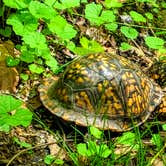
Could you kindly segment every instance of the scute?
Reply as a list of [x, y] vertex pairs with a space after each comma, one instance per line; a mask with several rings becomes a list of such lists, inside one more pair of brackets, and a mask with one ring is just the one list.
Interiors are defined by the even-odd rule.
[[39, 87], [40, 95], [43, 104], [53, 113], [66, 120], [71, 121], [83, 126], [93, 125], [102, 129], [110, 129], [114, 131], [123, 131], [128, 130], [143, 123], [150, 115], [156, 106], [160, 104], [163, 95], [161, 89], [151, 80], [142, 73], [137, 66], [128, 60], [120, 56], [103, 53], [91, 54], [74, 60], [66, 69], [60, 78], [54, 76], [54, 80], [45, 81], [44, 84]]

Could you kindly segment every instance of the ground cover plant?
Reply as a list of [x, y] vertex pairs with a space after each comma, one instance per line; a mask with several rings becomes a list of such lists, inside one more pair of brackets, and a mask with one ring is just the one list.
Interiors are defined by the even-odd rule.
[[166, 123], [165, 116], [159, 116], [155, 114], [144, 124], [130, 131], [119, 133], [108, 131], [103, 131], [91, 126], [85, 128], [63, 120], [51, 114], [40, 102], [38, 91], [38, 87], [44, 79], [54, 75], [60, 75], [68, 64], [77, 56], [83, 56], [90, 53], [106, 52], [120, 55], [139, 65], [142, 70], [159, 84], [164, 91], [166, 84], [165, 71], [166, 73], [166, 50], [165, 46], [166, 36], [166, 2], [162, 0], [157, 1], [153, 0], [100, 0], [96, 1], [86, 0], [14, 0], [0, 0], [0, 92], [0, 145], [0, 164], [13, 165], [22, 165], [26, 163], [28, 165], [79, 165], [149, 165], [166, 165]]

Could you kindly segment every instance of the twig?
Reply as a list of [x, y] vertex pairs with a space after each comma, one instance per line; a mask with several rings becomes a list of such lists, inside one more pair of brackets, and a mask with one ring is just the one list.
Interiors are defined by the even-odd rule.
[[57, 142], [52, 142], [50, 143], [45, 143], [37, 145], [33, 147], [30, 147], [26, 149], [24, 149], [20, 151], [12, 157], [9, 161], [6, 166], [9, 166], [15, 158], [22, 154], [23, 153], [36, 148], [47, 145], [55, 144]]

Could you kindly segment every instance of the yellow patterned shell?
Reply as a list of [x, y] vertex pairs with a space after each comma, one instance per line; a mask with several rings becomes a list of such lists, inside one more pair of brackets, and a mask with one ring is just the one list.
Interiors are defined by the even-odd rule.
[[161, 104], [161, 99], [163, 95], [162, 91], [154, 82], [144, 75], [140, 69], [134, 64], [125, 58], [115, 55], [104, 53], [99, 53], [97, 54], [92, 54], [78, 58], [68, 65], [61, 77], [54, 77], [53, 79], [47, 80], [39, 87], [40, 95], [41, 100], [47, 109], [48, 109], [54, 114], [66, 120], [74, 122], [79, 125], [86, 126], [92, 125], [98, 128], [106, 130], [109, 129], [113, 131], [126, 131], [145, 122], [157, 105]]
[[166, 59], [162, 59], [164, 60], [159, 60], [154, 63], [151, 67], [149, 73], [151, 78], [152, 77], [155, 81], [156, 82], [163, 88], [166, 87]]

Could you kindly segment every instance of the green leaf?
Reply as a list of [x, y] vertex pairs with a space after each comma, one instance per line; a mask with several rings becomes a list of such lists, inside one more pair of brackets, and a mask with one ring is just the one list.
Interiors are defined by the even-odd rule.
[[29, 5], [29, 10], [32, 15], [37, 18], [41, 18], [50, 19], [54, 18], [57, 14], [57, 12], [51, 7], [46, 5], [46, 4], [36, 1], [31, 1], [31, 3]]
[[134, 145], [136, 140], [136, 135], [134, 133], [130, 132], [125, 132], [127, 133], [122, 133], [124, 134], [116, 139], [116, 143], [120, 144], [129, 145]]
[[11, 27], [7, 26], [6, 25], [5, 29], [0, 28], [0, 34], [6, 37], [10, 37], [11, 35], [11, 31], [12, 33]]
[[39, 32], [28, 32], [30, 33], [26, 33], [23, 37], [23, 41], [32, 48], [35, 48], [42, 49], [46, 47], [47, 47], [45, 36]]
[[44, 162], [44, 163], [49, 165], [52, 164], [55, 159], [56, 158], [52, 155], [47, 155], [46, 157], [45, 155]]
[[71, 41], [70, 41], [68, 42], [67, 42], [66, 46], [70, 51], [74, 52], [74, 50], [76, 47], [75, 43]]
[[32, 64], [30, 65], [29, 66], [29, 70], [33, 73], [40, 74], [44, 72], [44, 68], [43, 67], [36, 64]]
[[7, 131], [10, 127], [22, 125], [22, 126], [26, 127], [31, 123], [32, 117], [32, 113], [23, 105], [24, 103], [20, 100], [16, 99], [12, 96], [8, 95], [0, 95], [0, 128], [1, 132], [3, 130]]
[[106, 29], [113, 32], [116, 31], [117, 27], [118, 29], [118, 24], [116, 23], [109, 23], [104, 25]]
[[93, 2], [94, 3], [87, 4], [85, 10], [85, 18], [89, 20], [91, 24], [101, 25], [102, 24], [102, 20], [99, 19], [99, 15], [101, 14], [102, 6], [100, 4], [96, 4]]
[[77, 151], [80, 155], [85, 156], [91, 156], [91, 152], [90, 154], [85, 143], [81, 143], [77, 145]]
[[49, 6], [52, 7], [53, 7], [53, 6], [56, 2], [56, 0], [45, 0], [44, 3]]
[[26, 44], [25, 43], [21, 46], [20, 50], [21, 48], [21, 51], [20, 60], [26, 62], [27, 63], [31, 63], [37, 60], [35, 59], [39, 59], [36, 57], [41, 55], [39, 53], [40, 48], [39, 50], [35, 48], [31, 48]]
[[97, 147], [98, 155], [103, 158], [107, 158], [112, 152], [108, 147], [106, 144], [100, 144], [102, 145], [97, 145]]
[[38, 20], [32, 16], [29, 12], [25, 11], [23, 12], [25, 13], [18, 13], [10, 15], [8, 19], [7, 20], [7, 24], [12, 25], [13, 27], [14, 32], [18, 35], [21, 35], [22, 36], [29, 32], [31, 32], [37, 29], [38, 24]]
[[88, 0], [81, 0], [81, 3], [88, 3]]
[[149, 20], [152, 20], [153, 18], [153, 14], [149, 12], [146, 12], [145, 15]]
[[122, 41], [120, 48], [120, 50], [125, 51], [130, 50], [131, 49], [131, 45], [127, 44], [129, 43], [123, 42]]
[[138, 35], [138, 33], [136, 29], [130, 27], [124, 26], [123, 25], [120, 29], [121, 31], [127, 38], [132, 39], [136, 39]]
[[53, 162], [58, 165], [63, 165], [64, 163], [64, 161], [60, 159], [57, 159]]
[[122, 7], [122, 3], [117, 0], [105, 0], [104, 5], [105, 3], [106, 8], [118, 8]]
[[83, 55], [91, 53], [102, 52], [104, 51], [103, 47], [98, 43], [94, 40], [88, 40], [87, 38], [83, 37], [80, 39], [80, 43], [82, 47], [76, 47], [74, 50], [74, 52], [80, 55]]
[[89, 157], [92, 156], [96, 155], [102, 157], [102, 158], [106, 158], [110, 155], [112, 151], [110, 150], [106, 144], [102, 144], [98, 145], [94, 142], [93, 141], [89, 141], [87, 144], [83, 143], [78, 144], [77, 146], [77, 150], [80, 155]]
[[3, 0], [4, 4], [9, 7], [12, 8], [20, 9], [27, 8], [29, 3], [31, 0]]
[[157, 146], [158, 149], [160, 149], [163, 145], [161, 137], [159, 134], [153, 134], [151, 139], [151, 143]]
[[21, 79], [25, 81], [27, 81], [29, 79], [29, 75], [27, 74], [21, 73], [20, 76]]
[[115, 21], [115, 17], [114, 12], [109, 10], [106, 10], [102, 12], [100, 18], [103, 22], [103, 23], [107, 23], [114, 22]]
[[51, 55], [50, 50], [46, 44], [44, 47], [37, 50], [37, 53], [39, 57], [40, 55], [43, 59], [48, 60], [50, 59]]
[[8, 56], [6, 59], [7, 66], [12, 67], [18, 65], [20, 61], [20, 59], [16, 58], [11, 57], [13, 56]]
[[[16, 113], [15, 110], [13, 110], [14, 114], [13, 113], [14, 117], [12, 119], [8, 119], [7, 121], [9, 125], [10, 124], [12, 126], [16, 126], [21, 125], [26, 127], [27, 126], [30, 124], [32, 117], [31, 111], [30, 113], [29, 110], [24, 108], [17, 108], [17, 109]], [[19, 121], [22, 120], [22, 122]], [[12, 115], [12, 112], [11, 113]]]
[[56, 17], [53, 18], [55, 19], [51, 19], [49, 24], [48, 25], [50, 31], [57, 34], [57, 36], [63, 39], [64, 40], [69, 40], [76, 36], [77, 31], [75, 30], [74, 30], [73, 26], [68, 23], [64, 18], [60, 16], [56, 16]]
[[87, 148], [85, 143], [79, 143], [77, 146], [77, 150], [79, 154], [83, 156], [87, 156]]
[[80, 6], [80, 0], [69, 0], [71, 1], [67, 0], [58, 0], [60, 1], [56, 1], [54, 4], [54, 7], [58, 9], [64, 10], [65, 9], [72, 8]]
[[51, 56], [47, 61], [46, 59], [46, 64], [50, 67], [53, 72], [56, 72], [59, 68], [57, 60]]
[[146, 22], [146, 20], [142, 15], [137, 12], [133, 11], [130, 11], [130, 15], [133, 19], [135, 22]]
[[163, 130], [166, 131], [166, 124], [163, 124], [162, 127]]
[[165, 43], [166, 42], [162, 39], [157, 37], [149, 36], [145, 38], [145, 43], [151, 48], [155, 49], [159, 49], [163, 47]]
[[0, 124], [0, 131], [9, 132], [10, 130], [10, 128], [8, 124]]
[[90, 140], [87, 144], [87, 153], [86, 151], [87, 156], [91, 156], [97, 154], [97, 144], [95, 142], [91, 141]]
[[110, 23], [115, 21], [115, 17], [114, 12], [110, 10], [106, 10], [102, 11], [102, 6], [100, 4], [96, 4], [93, 3], [86, 5], [85, 13], [85, 17], [90, 21], [91, 24], [99, 25], [98, 26], [103, 24], [106, 23]]
[[161, 6], [166, 9], [166, 2], [161, 2]]
[[90, 128], [90, 134], [97, 138], [98, 139], [100, 139], [103, 133], [103, 132], [96, 128], [92, 126]]
[[[9, 110], [9, 112], [18, 108], [22, 105], [22, 101], [19, 100], [14, 98], [14, 97], [7, 95], [0, 95], [0, 110], [1, 110], [0, 114], [6, 114]], [[5, 106], [4, 104], [5, 102]]]
[[33, 52], [30, 50], [25, 50], [27, 51], [22, 51], [21, 53], [20, 60], [26, 62], [27, 63], [31, 63], [35, 61], [35, 57], [36, 57], [34, 53], [35, 52]]

